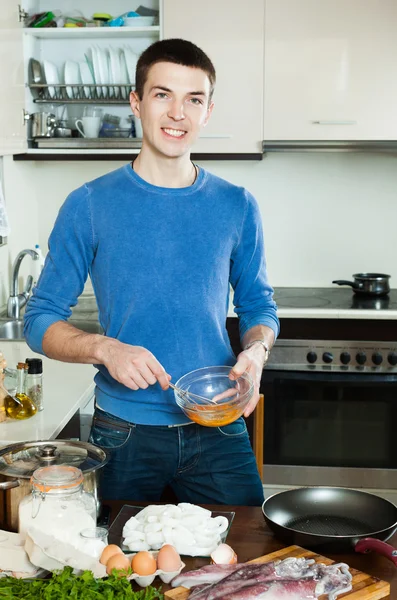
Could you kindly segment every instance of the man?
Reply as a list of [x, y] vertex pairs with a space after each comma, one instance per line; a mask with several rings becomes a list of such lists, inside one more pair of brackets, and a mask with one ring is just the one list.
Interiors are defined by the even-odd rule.
[[[166, 485], [170, 485], [181, 502], [259, 505], [264, 498], [244, 419], [220, 428], [203, 427], [189, 421], [176, 404], [168, 383], [197, 368], [214, 365], [234, 365], [230, 378], [235, 379], [248, 370], [255, 380], [255, 395], [244, 413], [247, 417], [256, 406], [262, 369], [279, 328], [272, 289], [267, 280], [260, 213], [253, 197], [245, 190], [212, 175], [190, 162], [190, 149], [213, 112], [214, 67], [203, 51], [189, 41], [168, 39], [152, 44], [138, 59], [135, 90], [129, 99], [134, 116], [142, 121], [143, 146], [135, 161], [72, 192], [62, 207], [49, 240], [49, 255], [25, 314], [25, 334], [31, 349], [61, 361], [96, 364], [96, 405], [90, 441], [111, 450], [111, 459], [103, 471], [102, 494], [104, 498], [157, 501]], [[72, 310], [90, 274], [105, 336], [84, 333], [67, 323]], [[243, 350], [236, 361], [227, 336], [226, 323], [230, 283], [234, 289], [234, 301], [239, 318]]]

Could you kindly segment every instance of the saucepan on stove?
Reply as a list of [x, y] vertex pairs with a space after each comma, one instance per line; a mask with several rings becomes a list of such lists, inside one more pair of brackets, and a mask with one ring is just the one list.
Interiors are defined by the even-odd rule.
[[352, 287], [354, 293], [363, 294], [371, 296], [378, 296], [387, 295], [390, 291], [390, 287], [389, 283], [390, 275], [379, 273], [359, 273], [353, 275], [354, 281], [342, 280], [334, 280], [332, 283], [339, 285], [347, 285]]
[[98, 497], [99, 471], [108, 461], [109, 457], [107, 451], [87, 442], [55, 439], [48, 441], [34, 441], [14, 444], [0, 449], [0, 525], [3, 530], [18, 531], [18, 512], [19, 504], [23, 497], [31, 493], [31, 486], [30, 479], [34, 471], [38, 468], [53, 465], [67, 465], [77, 467], [84, 473], [83, 486], [84, 490], [93, 494], [96, 500], [98, 512], [100, 507], [100, 502]]
[[277, 537], [287, 543], [329, 552], [342, 553], [353, 550], [362, 553], [372, 550], [387, 557], [397, 566], [397, 550], [385, 542], [397, 531], [397, 507], [389, 501], [370, 493], [344, 488], [319, 486], [293, 489], [278, 493], [265, 500], [262, 506], [262, 511], [267, 524]]

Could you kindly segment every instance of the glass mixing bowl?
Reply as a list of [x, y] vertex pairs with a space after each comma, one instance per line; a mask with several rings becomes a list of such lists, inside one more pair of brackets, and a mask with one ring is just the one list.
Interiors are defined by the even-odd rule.
[[[185, 392], [196, 394], [208, 398], [209, 402], [191, 399], [187, 394], [182, 394], [175, 390], [174, 393], [176, 402], [188, 418], [201, 425], [213, 427], [226, 425], [233, 422], [242, 415], [254, 392], [254, 383], [252, 377], [246, 372], [238, 380], [230, 380], [229, 376], [232, 366], [213, 366], [198, 369], [187, 374], [180, 378], [175, 385]], [[229, 390], [236, 390], [236, 394], [211, 402], [214, 397]]]

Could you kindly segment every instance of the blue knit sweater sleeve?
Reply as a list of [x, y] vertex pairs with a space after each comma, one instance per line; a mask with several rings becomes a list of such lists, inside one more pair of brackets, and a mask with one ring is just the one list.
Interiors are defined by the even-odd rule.
[[234, 291], [234, 299], [235, 311], [239, 317], [240, 339], [251, 328], [257, 325], [264, 325], [273, 329], [276, 338], [279, 332], [279, 321], [277, 315], [277, 306], [273, 299], [273, 290], [268, 280], [266, 266], [262, 220], [256, 200], [248, 191], [244, 190], [246, 199], [246, 204], [244, 217], [241, 227], [240, 235], [231, 257], [231, 268], [230, 281]]
[[61, 208], [49, 240], [49, 252], [41, 275], [27, 306], [24, 322], [24, 332], [27, 343], [34, 351], [43, 354], [42, 342], [45, 332], [50, 325], [58, 321], [67, 321], [71, 314], [71, 307], [76, 305], [78, 296], [82, 293], [94, 255], [94, 239], [90, 209], [88, 188], [83, 186], [70, 194]]

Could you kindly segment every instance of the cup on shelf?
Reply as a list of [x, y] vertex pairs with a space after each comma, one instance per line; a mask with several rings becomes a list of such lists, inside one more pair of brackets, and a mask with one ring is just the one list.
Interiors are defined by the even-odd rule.
[[103, 110], [99, 108], [94, 106], [85, 106], [82, 119], [78, 119], [74, 122], [77, 129], [82, 136], [86, 138], [95, 138], [99, 136], [99, 132], [101, 127], [102, 117]]

